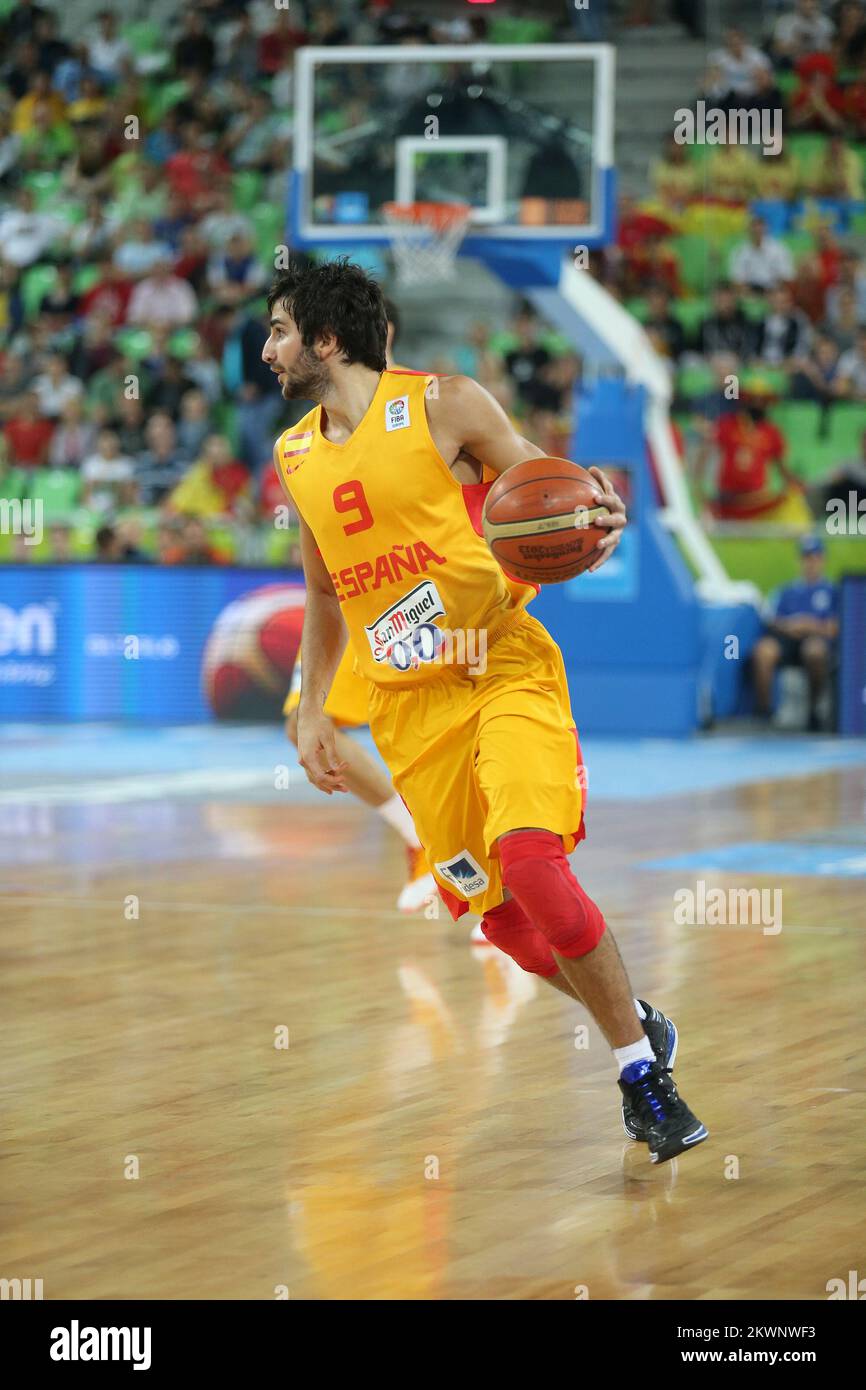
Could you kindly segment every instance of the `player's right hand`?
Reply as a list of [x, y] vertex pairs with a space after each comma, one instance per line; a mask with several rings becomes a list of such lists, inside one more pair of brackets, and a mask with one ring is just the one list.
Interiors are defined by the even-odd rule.
[[301, 715], [299, 711], [297, 738], [298, 758], [310, 782], [319, 789], [330, 795], [335, 791], [349, 792], [342, 775], [348, 765], [337, 756], [334, 724], [325, 714]]

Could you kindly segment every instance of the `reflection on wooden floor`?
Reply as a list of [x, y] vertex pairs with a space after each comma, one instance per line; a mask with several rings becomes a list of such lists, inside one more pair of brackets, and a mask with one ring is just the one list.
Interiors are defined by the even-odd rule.
[[5, 1217], [0, 1276], [43, 1278], [46, 1298], [272, 1299], [282, 1286], [292, 1299], [654, 1299], [825, 1298], [827, 1281], [864, 1267], [864, 878], [766, 878], [704, 873], [713, 884], [783, 888], [784, 930], [773, 936], [756, 927], [675, 926], [672, 895], [696, 875], [637, 868], [640, 861], [742, 841], [832, 836], [863, 820], [864, 770], [856, 768], [720, 792], [598, 805], [573, 866], [614, 927], [636, 989], [675, 1017], [682, 1033], [677, 1075], [684, 1094], [712, 1131], [710, 1143], [658, 1170], [621, 1132], [613, 1062], [593, 1024], [583, 1049], [574, 1030], [587, 1016], [489, 948], [470, 949], [465, 928], [394, 913], [401, 850], [376, 821], [345, 800], [293, 807], [193, 800], [157, 805], [131, 836], [128, 807], [108, 806], [86, 832], [125, 849], [100, 865], [81, 865], [76, 807], [32, 809], [48, 820], [54, 861], [4, 870], [2, 903]]

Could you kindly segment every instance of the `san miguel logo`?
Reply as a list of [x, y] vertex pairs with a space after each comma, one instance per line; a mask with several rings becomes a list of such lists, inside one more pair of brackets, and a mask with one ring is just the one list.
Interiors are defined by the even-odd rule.
[[444, 616], [445, 610], [435, 584], [430, 580], [425, 580], [384, 612], [371, 624], [365, 627], [373, 658], [378, 663], [388, 660], [399, 669], [406, 669], [415, 663], [408, 659], [405, 665], [400, 658], [405, 648], [409, 657], [413, 648], [413, 635], [418, 629], [425, 628], [436, 618]]

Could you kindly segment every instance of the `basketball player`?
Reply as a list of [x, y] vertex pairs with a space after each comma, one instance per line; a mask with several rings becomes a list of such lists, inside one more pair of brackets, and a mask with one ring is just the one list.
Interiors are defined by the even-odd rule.
[[[397, 909], [409, 913], [421, 909], [436, 892], [436, 886], [409, 812], [385, 773], [369, 754], [345, 733], [344, 729], [364, 727], [368, 722], [367, 710], [369, 687], [368, 680], [356, 673], [352, 647], [346, 646], [322, 711], [334, 724], [334, 745], [344, 765], [344, 779], [349, 790], [367, 805], [373, 807], [404, 841], [408, 866], [408, 875], [397, 901]], [[293, 672], [291, 687], [283, 708], [287, 736], [297, 748], [298, 709], [302, 679], [302, 663], [300, 653]], [[398, 312], [393, 302], [386, 300], [387, 336], [385, 353], [388, 369], [394, 369], [393, 347], [399, 329]]]
[[[328, 794], [347, 790], [345, 768], [323, 707], [348, 636], [358, 664], [370, 681], [369, 720], [374, 740], [413, 819], [444, 900], [455, 919], [470, 907], [481, 915], [485, 936], [524, 967], [585, 1004], [615, 1054], [627, 1133], [647, 1141], [653, 1162], [665, 1161], [707, 1139], [707, 1131], [679, 1096], [670, 1072], [677, 1032], [665, 1016], [633, 998], [623, 963], [601, 912], [573, 876], [566, 856], [583, 835], [578, 746], [560, 651], [543, 627], [525, 611], [532, 586], [507, 577], [478, 533], [482, 467], [498, 473], [541, 452], [517, 434], [499, 404], [472, 379], [386, 370], [386, 317], [381, 289], [361, 268], [341, 259], [281, 273], [268, 296], [270, 331], [262, 359], [276, 372], [284, 398], [317, 400], [316, 408], [276, 440], [274, 463], [301, 520], [301, 544], [307, 589], [303, 644], [305, 663], [298, 715], [298, 755], [310, 781]], [[486, 640], [486, 660], [473, 667], [436, 661], [435, 619], [448, 631]], [[616, 549], [625, 508], [600, 469], [592, 470], [608, 513], [598, 566]]]

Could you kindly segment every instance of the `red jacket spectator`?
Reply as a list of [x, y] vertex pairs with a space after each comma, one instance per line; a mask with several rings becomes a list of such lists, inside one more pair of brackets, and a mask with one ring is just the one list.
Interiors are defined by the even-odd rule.
[[103, 273], [101, 278], [82, 296], [80, 310], [81, 315], [85, 318], [95, 314], [107, 320], [113, 328], [121, 327], [125, 322], [129, 303], [133, 290], [133, 283], [115, 267], [110, 259], [103, 262]]
[[164, 165], [167, 178], [173, 192], [186, 201], [195, 205], [202, 205], [212, 193], [215, 187], [231, 172], [229, 164], [223, 157], [210, 149], [183, 149], [170, 157]]
[[4, 425], [4, 435], [9, 449], [10, 461], [14, 467], [38, 468], [46, 465], [48, 460], [48, 449], [55, 427], [53, 422], [38, 415], [38, 399], [35, 392], [27, 391], [17, 412]]
[[258, 47], [258, 67], [260, 72], [271, 76], [281, 70], [292, 57], [296, 49], [306, 44], [307, 38], [303, 30], [295, 27], [288, 12], [284, 10], [278, 17], [277, 26], [260, 37]]
[[835, 62], [828, 54], [815, 53], [800, 61], [797, 66], [800, 84], [794, 93], [790, 105], [790, 120], [792, 127], [820, 132], [824, 131], [834, 133], [843, 130], [846, 105], [845, 95], [835, 80]]
[[715, 439], [720, 451], [717, 491], [718, 495], [714, 510], [718, 516], [732, 519], [752, 517], [776, 505], [780, 499], [781, 493], [769, 489], [770, 468], [772, 463], [783, 464], [786, 442], [776, 425], [767, 419], [754, 419], [744, 410], [719, 418], [715, 428]]

